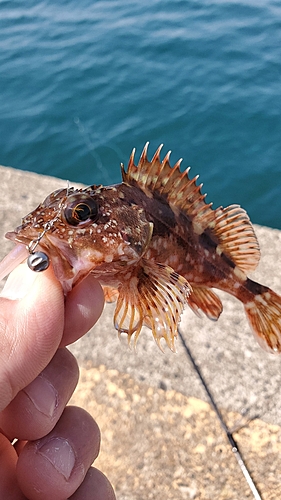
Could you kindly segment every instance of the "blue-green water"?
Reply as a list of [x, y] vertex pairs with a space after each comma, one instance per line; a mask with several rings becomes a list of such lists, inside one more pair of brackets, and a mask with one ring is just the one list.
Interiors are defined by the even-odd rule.
[[134, 145], [139, 153], [147, 140], [151, 141], [150, 154], [164, 141], [165, 150], [172, 149], [172, 162], [184, 156], [184, 166], [192, 165], [192, 175], [199, 173], [209, 200], [214, 202], [214, 206], [238, 203], [245, 207], [254, 222], [281, 228], [281, 4], [278, 0], [141, 0], [79, 0], [11, 1], [0, 0], [0, 112], [1, 120], [0, 143], [0, 164], [88, 183], [114, 183], [120, 180], [119, 164], [126, 161]]

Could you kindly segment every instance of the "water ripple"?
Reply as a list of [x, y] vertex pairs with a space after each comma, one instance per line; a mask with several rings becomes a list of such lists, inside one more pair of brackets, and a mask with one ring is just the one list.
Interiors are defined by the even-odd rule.
[[192, 172], [201, 174], [210, 198], [216, 205], [237, 202], [246, 207], [255, 222], [281, 228], [281, 199], [279, 192], [281, 165], [281, 101], [280, 78], [281, 44], [281, 3], [276, 0], [268, 0], [257, 5], [253, 0], [192, 0], [187, 4], [184, 0], [129, 1], [111, 0], [93, 2], [89, 0], [37, 1], [0, 1], [0, 45], [1, 87], [0, 98], [2, 130], [0, 136], [0, 163], [89, 183], [119, 182], [119, 161], [126, 161], [133, 145], [140, 151], [146, 140], [151, 140], [151, 152], [161, 142], [174, 151], [172, 158], [185, 157], [185, 165], [193, 165]]

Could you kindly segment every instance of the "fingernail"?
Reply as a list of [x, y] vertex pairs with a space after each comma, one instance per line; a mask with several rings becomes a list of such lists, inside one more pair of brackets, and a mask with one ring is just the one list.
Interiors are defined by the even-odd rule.
[[37, 452], [49, 461], [60, 474], [62, 474], [67, 481], [69, 479], [75, 464], [75, 454], [71, 445], [66, 439], [58, 437], [54, 437], [46, 442], [39, 448]]
[[6, 298], [13, 300], [17, 300], [22, 298], [26, 296], [32, 286], [34, 282], [37, 277], [37, 273], [29, 269], [26, 263], [25, 263], [18, 266], [15, 270], [10, 273], [2, 291], [0, 296]]
[[40, 375], [25, 388], [23, 392], [25, 392], [32, 402], [38, 411], [49, 417], [53, 417], [53, 416], [58, 405], [58, 394], [56, 390], [49, 380], [42, 375]]

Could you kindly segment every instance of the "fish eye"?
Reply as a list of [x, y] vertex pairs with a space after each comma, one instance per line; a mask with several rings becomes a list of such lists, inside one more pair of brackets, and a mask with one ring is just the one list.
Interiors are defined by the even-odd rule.
[[96, 201], [92, 198], [86, 195], [80, 194], [82, 195], [74, 195], [69, 197], [66, 202], [63, 212], [63, 217], [67, 223], [73, 226], [77, 226], [83, 223], [97, 220], [98, 214], [98, 205]]

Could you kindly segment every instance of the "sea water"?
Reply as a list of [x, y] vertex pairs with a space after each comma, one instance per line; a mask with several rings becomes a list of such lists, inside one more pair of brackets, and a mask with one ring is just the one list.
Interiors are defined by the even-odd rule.
[[204, 183], [202, 191], [208, 193], [207, 201], [213, 201], [215, 206], [236, 203], [243, 205], [255, 223], [281, 228], [281, 2], [276, 0], [125, 0], [62, 0], [58, 2], [51, 0], [0, 0], [0, 164], [91, 184], [109, 184], [120, 182], [120, 162], [127, 162], [132, 148], [136, 147], [138, 157], [146, 141], [150, 141], [149, 153], [150, 158], [160, 143], [164, 143], [163, 153], [172, 150], [171, 161], [184, 157], [183, 167], [192, 166], [191, 175], [200, 174], [200, 181]]

